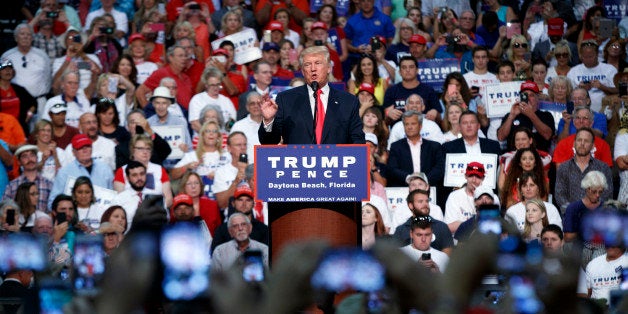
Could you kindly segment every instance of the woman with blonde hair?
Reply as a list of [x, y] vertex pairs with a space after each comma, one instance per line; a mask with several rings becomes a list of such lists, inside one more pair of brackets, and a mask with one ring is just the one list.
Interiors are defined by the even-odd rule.
[[507, 59], [511, 61], [515, 66], [515, 79], [524, 81], [531, 78], [531, 60], [526, 58], [530, 52], [529, 44], [525, 36], [521, 35], [513, 35], [510, 41], [506, 54]]
[[173, 39], [173, 43], [182, 39], [187, 38], [193, 40], [196, 45], [195, 46], [194, 53], [197, 60], [205, 60], [205, 55], [209, 56], [209, 51], [205, 51], [205, 48], [201, 45], [196, 44], [196, 32], [194, 28], [190, 22], [186, 21], [182, 21], [177, 23], [174, 27], [172, 33]]
[[522, 235], [523, 239], [527, 242], [531, 242], [535, 240], [540, 240], [542, 231], [545, 226], [549, 225], [546, 208], [544, 202], [538, 199], [532, 199], [527, 201], [525, 205], [526, 211], [526, 217], [524, 226], [524, 230]]
[[186, 171], [193, 171], [204, 177], [213, 180], [214, 174], [217, 168], [231, 161], [230, 154], [222, 150], [222, 140], [221, 129], [217, 122], [211, 120], [204, 123], [200, 130], [199, 135], [198, 143], [195, 151], [187, 152], [171, 171], [172, 178], [176, 180], [182, 177]]
[[569, 71], [570, 71], [571, 67], [569, 64], [572, 57], [572, 52], [570, 47], [568, 41], [562, 40], [555, 44], [554, 51], [553, 53], [557, 63], [557, 65], [548, 68], [546, 78], [546, 82], [549, 83], [557, 76], [566, 76]]

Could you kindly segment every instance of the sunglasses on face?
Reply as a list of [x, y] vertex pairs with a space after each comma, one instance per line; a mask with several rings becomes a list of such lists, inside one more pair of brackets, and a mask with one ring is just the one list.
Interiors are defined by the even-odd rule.
[[526, 43], [514, 43], [513, 46], [515, 48], [527, 48], [528, 46], [528, 44]]
[[558, 58], [565, 58], [569, 57], [569, 54], [567, 53], [555, 53], [555, 57]]

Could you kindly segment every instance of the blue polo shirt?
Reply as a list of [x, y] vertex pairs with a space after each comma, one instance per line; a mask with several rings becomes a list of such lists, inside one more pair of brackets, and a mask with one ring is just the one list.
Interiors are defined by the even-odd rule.
[[[604, 137], [608, 136], [607, 121], [606, 116], [603, 114], [598, 112], [594, 112], [594, 122], [592, 128], [602, 131]], [[560, 134], [562, 132], [565, 123], [563, 119], [560, 119], [557, 130], [556, 134]], [[569, 135], [575, 134], [577, 130], [574, 125], [572, 119], [569, 126]]]
[[346, 37], [351, 40], [351, 44], [356, 47], [365, 44], [369, 44], [371, 37], [378, 35], [388, 38], [394, 37], [395, 32], [395, 28], [393, 23], [389, 16], [384, 14], [376, 8], [374, 8], [374, 14], [369, 18], [365, 18], [362, 13], [359, 12], [351, 16], [348, 20], [344, 30]]

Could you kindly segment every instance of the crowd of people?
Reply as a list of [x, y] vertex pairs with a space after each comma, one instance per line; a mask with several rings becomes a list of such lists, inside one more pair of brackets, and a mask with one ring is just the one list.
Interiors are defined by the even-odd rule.
[[[370, 199], [363, 202], [361, 227], [362, 247], [367, 250], [391, 239], [418, 266], [439, 277], [455, 264], [454, 253], [478, 233], [507, 233], [501, 229], [511, 223], [524, 243], [541, 244], [550, 255], [575, 253], [580, 257], [577, 296], [610, 302], [610, 291], [621, 286], [628, 263], [625, 243], [605, 242], [585, 232], [588, 220], [612, 201], [616, 212], [622, 215], [628, 201], [628, 18], [616, 19], [612, 7], [593, 0], [459, 1], [421, 0], [196, 0], [30, 0], [11, 2], [0, 13], [0, 190], [0, 233], [5, 237], [26, 232], [47, 238], [49, 262], [63, 269], [72, 269], [76, 236], [101, 236], [106, 257], [114, 254], [134, 229], [146, 200], [163, 211], [162, 226], [188, 222], [198, 227], [214, 271], [225, 270], [242, 260], [243, 251], [259, 250], [265, 268], [269, 266], [268, 204], [255, 199], [254, 147], [270, 139], [290, 143], [296, 140], [272, 131], [263, 106], [284, 90], [304, 85], [311, 65], [303, 65], [308, 53], [324, 50], [330, 67], [322, 90], [340, 89], [356, 96], [364, 140], [370, 148]], [[21, 269], [5, 273], [5, 284], [19, 282], [27, 288], [33, 275]], [[454, 60], [456, 72], [434, 68]], [[496, 98], [492, 93], [502, 86], [515, 86]], [[442, 71], [440, 80], [425, 75]], [[500, 228], [486, 222], [498, 218]]]

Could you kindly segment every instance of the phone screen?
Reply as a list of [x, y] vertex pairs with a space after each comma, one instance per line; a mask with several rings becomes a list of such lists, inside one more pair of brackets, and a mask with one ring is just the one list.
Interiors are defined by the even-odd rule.
[[456, 93], [457, 93], [458, 90], [456, 85], [454, 84], [449, 84], [447, 88], [447, 95], [451, 96], [452, 95]]
[[501, 224], [501, 219], [500, 210], [499, 206], [493, 205], [483, 205], [478, 211], [478, 232], [486, 234], [491, 233], [499, 235], [502, 231]]
[[15, 213], [16, 213], [15, 209], [8, 209], [6, 212], [6, 223], [10, 226], [11, 226], [15, 224]]
[[511, 39], [513, 36], [514, 35], [521, 35], [521, 25], [520, 23], [510, 22], [511, 23], [507, 23], [507, 31], [506, 29], [507, 35], [507, 39]]
[[73, 287], [75, 292], [80, 295], [94, 295], [98, 294], [100, 290], [100, 286], [105, 270], [105, 254], [103, 246], [103, 240], [101, 236], [86, 235], [77, 237], [75, 245], [75, 250], [73, 258]]
[[41, 314], [63, 314], [63, 307], [72, 300], [72, 290], [70, 285], [62, 280], [54, 279], [43, 279], [39, 285], [38, 293], [39, 303], [39, 309]]
[[262, 252], [258, 250], [250, 250], [244, 252], [244, 258], [243, 279], [248, 282], [257, 282], [264, 281], [265, 278], [264, 273], [264, 266]]
[[371, 292], [382, 290], [385, 285], [385, 269], [376, 258], [368, 252], [355, 248], [332, 249], [324, 254], [318, 267], [313, 274], [311, 278], [312, 287], [316, 289], [339, 292], [351, 289], [358, 291]]
[[202, 297], [208, 290], [210, 284], [209, 279], [210, 260], [209, 245], [202, 240], [204, 239], [200, 230], [197, 226], [185, 223], [178, 223], [162, 231], [160, 242], [160, 255], [163, 268], [163, 275], [162, 288], [165, 297], [170, 300], [190, 300]]
[[119, 79], [116, 77], [109, 77], [108, 80], [108, 91], [112, 93], [116, 93], [117, 92]]
[[47, 265], [48, 260], [47, 253], [47, 244], [40, 238], [28, 233], [13, 233], [6, 237], [0, 237], [0, 272], [7, 271], [11, 271], [17, 269], [29, 269], [39, 271], [44, 269]]

